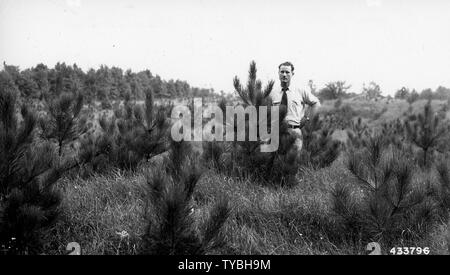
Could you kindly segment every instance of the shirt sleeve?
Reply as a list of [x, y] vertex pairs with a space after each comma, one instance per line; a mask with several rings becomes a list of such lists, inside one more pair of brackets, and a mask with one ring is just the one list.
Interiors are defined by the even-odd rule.
[[309, 91], [303, 90], [301, 91], [302, 101], [302, 102], [309, 105], [310, 106], [319, 107], [321, 104], [319, 99]]
[[276, 90], [272, 90], [270, 94], [269, 95], [269, 96], [271, 99], [273, 105], [279, 105], [281, 102], [281, 97], [277, 92]]

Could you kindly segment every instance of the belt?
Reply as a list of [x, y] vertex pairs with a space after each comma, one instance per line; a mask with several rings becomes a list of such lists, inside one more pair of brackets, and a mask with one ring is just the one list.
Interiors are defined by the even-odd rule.
[[288, 125], [288, 128], [297, 129], [297, 128], [300, 129], [301, 128], [300, 125]]

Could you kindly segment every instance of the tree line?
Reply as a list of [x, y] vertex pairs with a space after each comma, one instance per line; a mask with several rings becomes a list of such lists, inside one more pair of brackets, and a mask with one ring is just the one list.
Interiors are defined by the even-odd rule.
[[102, 65], [97, 69], [90, 69], [85, 72], [75, 64], [71, 65], [58, 62], [52, 69], [44, 64], [38, 64], [34, 67], [21, 70], [18, 66], [8, 65], [3, 63], [4, 68], [0, 73], [0, 85], [13, 89], [18, 96], [26, 101], [33, 101], [45, 99], [47, 97], [56, 97], [65, 92], [73, 93], [82, 92], [85, 103], [90, 105], [95, 101], [99, 101], [107, 105], [113, 100], [122, 100], [128, 95], [134, 100], [141, 100], [145, 99], [145, 90], [152, 89], [156, 98], [193, 97], [191, 96], [204, 97], [215, 95], [214, 90], [195, 87], [191, 87], [186, 81], [178, 80], [164, 80], [159, 75], [151, 73], [149, 69], [138, 72], [134, 72], [130, 69], [124, 70], [117, 67], [110, 67]]
[[[309, 89], [322, 100], [329, 100], [351, 98], [359, 96], [365, 97], [365, 98], [370, 100], [375, 99], [382, 98], [382, 91], [379, 85], [373, 81], [366, 85], [364, 84], [360, 95], [358, 94], [347, 91], [352, 87], [344, 81], [336, 81], [328, 82], [322, 89], [317, 89], [312, 80], [309, 80]], [[402, 87], [395, 92], [394, 98], [399, 99], [404, 99], [411, 103], [418, 99], [449, 100], [450, 98], [450, 89], [440, 85], [435, 91], [429, 88], [423, 90], [419, 93], [416, 89], [410, 89], [406, 87]], [[387, 98], [392, 98], [391, 96], [387, 96]]]

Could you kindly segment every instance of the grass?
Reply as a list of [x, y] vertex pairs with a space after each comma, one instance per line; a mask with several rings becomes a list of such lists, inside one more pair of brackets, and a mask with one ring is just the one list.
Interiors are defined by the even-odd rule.
[[[144, 229], [145, 223], [146, 195], [146, 184], [144, 178], [141, 174], [128, 175], [113, 172], [108, 175], [96, 175], [87, 180], [79, 178], [70, 179], [66, 178], [58, 182], [63, 195], [61, 219], [50, 233], [53, 240], [49, 248], [55, 254], [63, 253], [67, 242], [77, 242], [81, 245], [83, 254], [135, 254], [138, 248], [138, 240]], [[127, 232], [129, 237], [120, 237], [118, 233], [123, 231]]]
[[[316, 255], [339, 254], [365, 254], [365, 243], [351, 243], [342, 238], [338, 222], [331, 209], [331, 191], [335, 183], [342, 181], [352, 181], [351, 175], [344, 169], [341, 157], [332, 166], [316, 171], [303, 169], [297, 178], [298, 184], [291, 188], [269, 188], [247, 180], [228, 177], [209, 170], [202, 176], [194, 194], [195, 205], [193, 214], [199, 225], [206, 219], [213, 204], [219, 196], [228, 196], [232, 210], [230, 217], [224, 226], [226, 245], [212, 254], [242, 254], [263, 255], [312, 254]], [[59, 182], [59, 187], [63, 193], [62, 218], [48, 234], [47, 254], [64, 254], [67, 243], [75, 241], [81, 245], [83, 254], [137, 254], [146, 225], [147, 202], [146, 197], [146, 182], [143, 171], [147, 168], [137, 172], [128, 174], [113, 171], [107, 175], [96, 175], [86, 180], [80, 178], [64, 179]], [[430, 247], [433, 254], [449, 253], [446, 249], [448, 225], [441, 223], [421, 245]], [[417, 178], [417, 183], [427, 175], [422, 173]], [[382, 249], [383, 253], [388, 254], [387, 249]], [[119, 233], [124, 231], [125, 235], [121, 237]]]
[[431, 253], [431, 254], [436, 255], [450, 255], [450, 223], [443, 223], [434, 230], [427, 239], [423, 241], [424, 246], [425, 245], [429, 245]]
[[[344, 238], [337, 215], [333, 213], [331, 193], [335, 184], [339, 182], [352, 182], [354, 179], [343, 165], [344, 157], [340, 156], [331, 166], [316, 171], [303, 168], [298, 173], [296, 186], [289, 188], [280, 188], [266, 187], [248, 179], [225, 176], [212, 170], [207, 170], [201, 178], [194, 193], [194, 217], [198, 225], [202, 224], [207, 218], [213, 205], [220, 196], [228, 197], [232, 211], [224, 226], [225, 246], [210, 253], [215, 254], [262, 254], [266, 255], [307, 254], [321, 255], [334, 254], [366, 254], [365, 248], [367, 244], [356, 240], [350, 241]], [[115, 170], [102, 175], [96, 174], [87, 179], [76, 176], [62, 178], [57, 184], [62, 193], [61, 218], [46, 236], [47, 244], [45, 248], [46, 254], [64, 254], [66, 245], [70, 242], [79, 242], [83, 254], [137, 254], [140, 248], [141, 240], [147, 225], [146, 218], [148, 214], [147, 187], [145, 172], [149, 167], [143, 166], [136, 172], [123, 173]], [[449, 254], [450, 228], [448, 223], [440, 222], [429, 235], [418, 241], [417, 246], [430, 247], [431, 254]], [[401, 101], [394, 101], [388, 104], [388, 108], [373, 124], [400, 116], [408, 107], [408, 103]], [[414, 177], [415, 184], [423, 184], [427, 181], [437, 182], [435, 172], [417, 171]], [[347, 102], [359, 110], [363, 108], [377, 112], [383, 109], [385, 102], [359, 104], [354, 102]], [[345, 140], [346, 136], [345, 131], [337, 131], [334, 138]], [[413, 104], [413, 109], [418, 111], [426, 103], [418, 101]], [[390, 248], [382, 247], [382, 254], [388, 254]], [[201, 145], [195, 144], [195, 151], [201, 152]]]

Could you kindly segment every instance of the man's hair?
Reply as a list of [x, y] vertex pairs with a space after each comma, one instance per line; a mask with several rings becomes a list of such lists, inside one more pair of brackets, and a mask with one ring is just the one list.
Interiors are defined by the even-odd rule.
[[290, 62], [286, 61], [288, 62], [281, 63], [278, 67], [280, 70], [281, 66], [290, 66], [292, 70], [293, 73], [294, 69], [294, 65]]

